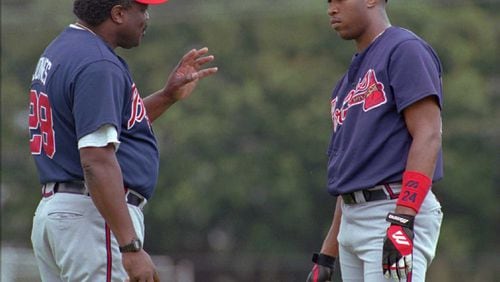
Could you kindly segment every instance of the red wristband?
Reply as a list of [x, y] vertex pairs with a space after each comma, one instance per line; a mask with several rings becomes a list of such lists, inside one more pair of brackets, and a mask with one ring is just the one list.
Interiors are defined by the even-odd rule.
[[399, 205], [411, 208], [418, 213], [419, 210], [431, 186], [432, 180], [428, 177], [420, 172], [414, 171], [405, 171], [403, 175], [402, 188], [396, 204]]

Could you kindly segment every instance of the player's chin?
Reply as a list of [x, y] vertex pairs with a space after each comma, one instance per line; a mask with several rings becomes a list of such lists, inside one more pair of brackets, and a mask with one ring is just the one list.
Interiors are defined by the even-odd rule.
[[336, 33], [337, 31], [338, 36], [345, 40], [351, 40], [355, 38], [354, 36], [345, 30], [339, 29], [335, 29]]
[[129, 49], [139, 46], [141, 42], [142, 36], [141, 37], [135, 40], [130, 40], [120, 46], [121, 47], [125, 49]]
[[124, 45], [120, 46], [121, 48], [126, 49], [131, 49], [140, 45], [141, 44], [136, 44], [132, 45], [128, 44], [130, 45]]

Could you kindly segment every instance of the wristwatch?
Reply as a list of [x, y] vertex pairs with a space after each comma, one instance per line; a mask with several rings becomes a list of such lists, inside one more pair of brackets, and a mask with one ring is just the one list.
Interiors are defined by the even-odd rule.
[[130, 252], [137, 252], [141, 250], [142, 249], [142, 245], [141, 241], [137, 238], [135, 238], [128, 244], [123, 246], [119, 246], [119, 249], [121, 253]]

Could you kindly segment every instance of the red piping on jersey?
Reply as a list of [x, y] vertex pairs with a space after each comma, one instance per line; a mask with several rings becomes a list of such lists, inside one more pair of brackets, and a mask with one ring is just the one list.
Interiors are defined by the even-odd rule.
[[107, 261], [106, 278], [106, 282], [111, 282], [112, 274], [112, 261], [111, 238], [111, 234], [109, 226], [106, 223], [105, 225], [105, 229], [106, 243], [105, 241], [106, 247]]

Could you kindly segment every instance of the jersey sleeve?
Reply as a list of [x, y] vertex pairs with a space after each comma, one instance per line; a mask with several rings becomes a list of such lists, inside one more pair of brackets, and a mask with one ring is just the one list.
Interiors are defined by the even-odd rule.
[[426, 46], [421, 42], [417, 40], [407, 40], [396, 47], [390, 58], [389, 67], [389, 75], [390, 85], [394, 93], [397, 108], [398, 112], [402, 112], [408, 106], [428, 96], [435, 96], [440, 107], [442, 107], [441, 71], [440, 63], [436, 55], [429, 46]]
[[83, 70], [80, 73], [75, 80], [74, 85], [73, 113], [75, 121], [77, 137], [79, 139], [88, 134], [97, 130], [105, 124], [113, 125], [118, 131], [118, 135], [120, 134], [122, 115], [122, 111], [127, 82], [122, 70], [112, 62], [103, 60], [89, 65]]

